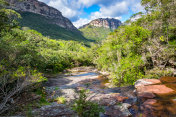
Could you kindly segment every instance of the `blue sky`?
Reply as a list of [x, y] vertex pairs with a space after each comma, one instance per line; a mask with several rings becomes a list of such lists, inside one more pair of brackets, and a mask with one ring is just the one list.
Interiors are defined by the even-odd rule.
[[142, 0], [39, 0], [57, 9], [62, 12], [63, 16], [64, 16], [70, 19], [76, 27], [78, 27], [90, 22], [92, 20], [99, 18], [115, 18], [120, 20], [123, 22], [128, 19], [131, 15], [138, 12], [143, 11], [143, 7], [140, 5], [140, 1]]

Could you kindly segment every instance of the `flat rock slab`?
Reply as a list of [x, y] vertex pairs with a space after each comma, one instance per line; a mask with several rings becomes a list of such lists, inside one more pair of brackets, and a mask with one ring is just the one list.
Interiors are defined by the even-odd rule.
[[176, 94], [176, 92], [172, 89], [168, 87], [165, 85], [147, 85], [149, 86], [138, 87], [137, 89], [137, 93], [140, 97], [141, 94], [143, 94], [147, 93], [151, 95], [152, 94], [154, 94], [160, 96], [167, 96], [171, 95]]
[[148, 85], [161, 84], [161, 81], [157, 79], [141, 79], [135, 82], [135, 88], [142, 87]]

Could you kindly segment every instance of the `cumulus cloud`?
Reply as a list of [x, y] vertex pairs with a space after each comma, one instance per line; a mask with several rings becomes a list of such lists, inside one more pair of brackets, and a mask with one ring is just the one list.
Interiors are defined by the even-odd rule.
[[[76, 27], [80, 27], [79, 26], [87, 23], [91, 20], [99, 18], [112, 18], [121, 19], [123, 15], [130, 13], [129, 12], [129, 10], [133, 11], [134, 13], [138, 12], [143, 11], [143, 7], [140, 5], [140, 1], [142, 0], [39, 0], [43, 2], [44, 2], [53, 7], [57, 9], [62, 12], [63, 15], [71, 20]], [[90, 13], [86, 18], [80, 18], [82, 14], [86, 14], [84, 12], [84, 8], [88, 8], [92, 6], [93, 5], [98, 5], [100, 8], [100, 10], [95, 12]]]
[[80, 18], [80, 19], [74, 22], [73, 23], [74, 26], [78, 28], [81, 26], [82, 26], [90, 22], [92, 20], [84, 18]]
[[94, 19], [102, 17], [100, 18], [106, 18], [106, 17], [110, 18], [114, 17], [112, 18], [117, 18], [117, 19], [121, 18], [120, 16], [124, 14], [128, 13], [128, 3], [124, 1], [120, 2], [117, 2], [116, 4], [106, 7], [108, 6], [102, 6], [100, 9], [100, 11], [95, 12], [91, 14], [91, 19]]

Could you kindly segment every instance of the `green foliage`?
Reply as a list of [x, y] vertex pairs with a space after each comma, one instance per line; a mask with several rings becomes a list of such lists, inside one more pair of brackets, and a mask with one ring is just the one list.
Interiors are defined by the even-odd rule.
[[[73, 40], [86, 43], [86, 44], [90, 44], [88, 43], [92, 40], [88, 40], [82, 36], [80, 32], [72, 31], [70, 31], [57, 25], [51, 23], [52, 21], [51, 19], [47, 19], [46, 17], [36, 14], [28, 12], [20, 12], [20, 13], [22, 17], [21, 21], [20, 19], [20, 24], [22, 27], [27, 27], [31, 29], [35, 30], [41, 33], [42, 35], [47, 36], [50, 38], [55, 39], [69, 40]], [[24, 28], [26, 29], [28, 28]]]
[[142, 53], [141, 46], [146, 40], [149, 35], [150, 35], [150, 31], [146, 30], [141, 27], [137, 26], [122, 26], [113, 33], [112, 32], [108, 39], [104, 41], [100, 48], [98, 48], [97, 53], [98, 55], [95, 62], [98, 66], [100, 69], [107, 70], [111, 73], [111, 77], [114, 84], [118, 85], [133, 84], [137, 79], [142, 78], [143, 74], [143, 73], [140, 67], [144, 64], [140, 55]]
[[66, 102], [66, 101], [65, 97], [58, 97], [54, 100], [59, 104], [65, 104]]
[[142, 4], [146, 8], [147, 12], [145, 15], [140, 13], [135, 14], [131, 17], [134, 17], [139, 14], [141, 14], [141, 18], [136, 21], [131, 22], [130, 20], [126, 21], [124, 25], [126, 24], [129, 26], [122, 26], [109, 35], [107, 40], [105, 40], [98, 48], [93, 50], [97, 52], [96, 55], [96, 59], [94, 62], [98, 67], [100, 69], [109, 71], [112, 79], [111, 81], [116, 85], [124, 84], [133, 84], [137, 79], [142, 78], [158, 78], [162, 76], [174, 76], [175, 59], [176, 38], [175, 37], [176, 34], [175, 29], [176, 21], [175, 23], [176, 17], [176, 7], [174, 0], [142, 0]]
[[[34, 88], [38, 88], [39, 84], [47, 79], [39, 72], [47, 72], [56, 73], [60, 72], [65, 69], [68, 68], [81, 65], [90, 65], [92, 57], [90, 53], [91, 53], [90, 49], [85, 46], [81, 43], [75, 41], [71, 41], [53, 40], [43, 36], [42, 34], [34, 30], [28, 30], [24, 31], [19, 29], [17, 19], [20, 17], [19, 14], [12, 10], [0, 9], [0, 16], [3, 16], [0, 20], [0, 69], [0, 88], [1, 86], [0, 97], [0, 114], [8, 107], [7, 103], [10, 101], [11, 97], [19, 93], [23, 90], [30, 90]], [[42, 93], [40, 101], [41, 104], [48, 104], [48, 102]]]
[[36, 68], [40, 71], [47, 72], [58, 72], [63, 70], [66, 68], [71, 67], [75, 65], [86, 65], [90, 64], [91, 60], [91, 58], [87, 55], [89, 49], [83, 45], [77, 42], [73, 41], [60, 41], [52, 40], [42, 36], [41, 34], [37, 32], [32, 30], [26, 31], [22, 31], [18, 29], [14, 29], [10, 32], [6, 33], [2, 33], [2, 38], [0, 41], [0, 51], [2, 51], [2, 55], [8, 59], [8, 61], [11, 61], [13, 65], [18, 65], [33, 66], [31, 67]]
[[76, 99], [74, 104], [73, 106], [73, 110], [76, 111], [79, 117], [98, 117], [100, 113], [100, 112], [104, 112], [104, 109], [98, 105], [98, 104], [87, 100], [87, 95], [88, 91], [84, 89], [82, 91], [81, 89], [78, 93], [78, 97], [79, 95], [78, 99]]
[[15, 11], [10, 9], [6, 9], [2, 8], [1, 10], [0, 8], [0, 18], [1, 16], [0, 21], [0, 31], [5, 30], [9, 30], [13, 28], [18, 26], [18, 24], [17, 19], [20, 18], [20, 15], [16, 12]]
[[108, 28], [101, 27], [89, 26], [91, 25], [87, 26], [83, 28], [79, 29], [87, 39], [98, 41], [102, 41], [102, 40], [106, 39], [109, 33], [113, 31], [112, 30]]

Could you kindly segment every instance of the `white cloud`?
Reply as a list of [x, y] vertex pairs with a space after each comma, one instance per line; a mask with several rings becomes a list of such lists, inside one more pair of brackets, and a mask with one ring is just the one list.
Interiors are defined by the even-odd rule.
[[101, 11], [93, 12], [91, 15], [91, 19], [102, 18], [112, 18], [121, 19], [121, 15], [128, 13], [128, 3], [124, 1], [122, 2], [117, 2], [116, 4], [106, 7], [107, 6], [102, 6], [100, 10]]
[[[129, 10], [131, 10], [135, 13], [138, 12], [143, 11], [143, 7], [140, 5], [140, 1], [142, 0], [39, 0], [43, 2], [44, 2], [53, 7], [57, 9], [62, 12], [63, 15], [71, 20], [76, 27], [77, 27], [80, 25], [87, 23], [91, 20], [99, 18], [112, 18], [121, 19], [123, 14], [124, 15], [125, 15], [129, 13]], [[83, 8], [87, 8], [95, 4], [99, 6], [100, 6], [100, 10], [95, 12], [90, 13], [88, 17], [86, 18], [80, 18], [81, 15], [84, 14]]]
[[80, 19], [74, 22], [73, 23], [75, 27], [79, 28], [79, 27], [84, 25], [90, 22], [92, 20], [84, 18], [80, 18]]

